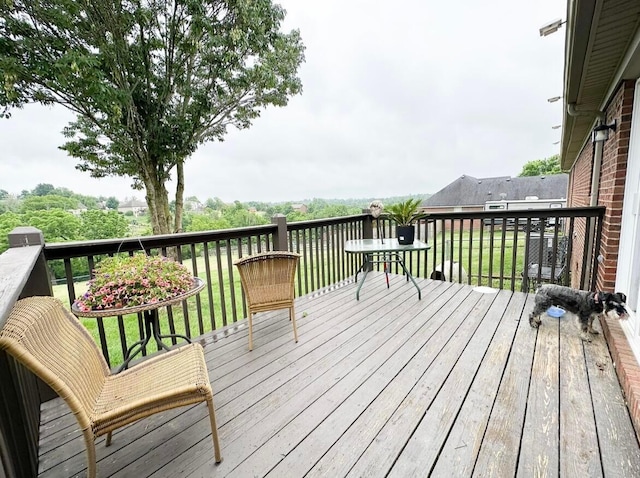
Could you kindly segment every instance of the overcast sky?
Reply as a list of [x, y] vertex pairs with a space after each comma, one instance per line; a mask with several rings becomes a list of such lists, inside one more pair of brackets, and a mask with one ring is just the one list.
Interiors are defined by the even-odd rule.
[[[527, 161], [549, 157], [559, 152], [560, 129], [551, 129], [562, 122], [562, 103], [548, 103], [546, 98], [561, 95], [565, 28], [552, 35], [540, 38], [539, 27], [566, 16], [566, 2], [554, 0], [465, 0], [456, 2], [429, 0], [397, 0], [393, 3], [370, 0], [280, 0], [287, 12], [284, 29], [299, 29], [306, 48], [306, 60], [300, 71], [304, 91], [283, 108], [267, 108], [249, 130], [230, 130], [224, 142], [204, 145], [185, 163], [185, 195], [203, 199], [219, 197], [225, 201], [293, 201], [314, 198], [362, 198], [434, 193], [464, 174], [477, 177], [516, 176]], [[74, 117], [61, 107], [47, 108], [32, 104], [0, 122], [0, 188], [15, 194], [43, 182], [89, 195], [144, 198], [143, 192], [131, 190], [128, 178], [93, 179], [75, 169], [75, 161], [58, 148], [64, 141], [61, 130]], [[170, 198], [175, 194], [174, 186], [169, 184]]]

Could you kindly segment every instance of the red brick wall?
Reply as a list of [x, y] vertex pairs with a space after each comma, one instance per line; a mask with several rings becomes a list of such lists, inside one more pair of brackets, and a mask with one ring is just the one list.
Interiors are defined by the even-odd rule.
[[[570, 177], [570, 187], [567, 205], [573, 207], [583, 207], [589, 205], [589, 201], [593, 162], [593, 144], [589, 141], [585, 146], [574, 165]], [[571, 286], [578, 289], [580, 285], [582, 267], [583, 247], [586, 242], [586, 225], [584, 220], [577, 220], [574, 225], [573, 247], [570, 267], [571, 275]]]
[[[596, 282], [596, 290], [613, 291], [615, 284], [615, 275], [617, 267], [621, 217], [631, 123], [631, 114], [633, 99], [634, 81], [623, 82], [610, 102], [605, 112], [608, 125], [615, 120], [617, 124], [616, 132], [611, 131], [609, 138], [604, 144], [598, 200], [598, 205], [606, 206], [601, 247], [598, 253], [603, 259], [598, 268]], [[593, 145], [589, 139], [571, 171], [571, 184], [568, 201], [568, 206], [588, 206], [593, 162]], [[571, 285], [579, 288], [582, 254], [581, 245], [586, 243], [585, 222], [576, 222], [575, 228], [573, 256], [571, 260]]]

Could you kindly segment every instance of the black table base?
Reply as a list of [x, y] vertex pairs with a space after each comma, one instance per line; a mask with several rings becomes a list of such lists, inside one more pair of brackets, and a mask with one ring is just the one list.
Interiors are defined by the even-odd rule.
[[[161, 339], [168, 338], [179, 338], [184, 339], [187, 343], [191, 343], [191, 340], [186, 336], [178, 334], [168, 334], [164, 335], [160, 334], [159, 318], [158, 309], [143, 311], [145, 326], [145, 337], [131, 345], [126, 351], [123, 364], [118, 368], [117, 373], [127, 369], [131, 360], [145, 349], [152, 338], [154, 339], [158, 347], [167, 351], [171, 348], [165, 344]], [[137, 346], [139, 348], [134, 351]]]

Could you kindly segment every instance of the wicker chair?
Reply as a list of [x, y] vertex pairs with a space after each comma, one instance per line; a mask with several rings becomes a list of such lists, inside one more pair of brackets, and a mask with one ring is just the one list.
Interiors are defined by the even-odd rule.
[[4, 349], [46, 383], [63, 398], [75, 416], [83, 433], [87, 451], [88, 466], [87, 477], [94, 478], [96, 473], [95, 438], [107, 433], [106, 446], [110, 444], [111, 432], [118, 428], [161, 411], [201, 402], [207, 402], [212, 433], [216, 462], [221, 462], [221, 457], [211, 387], [201, 344], [192, 343], [149, 359], [119, 374], [112, 374], [94, 340], [74, 315], [64, 308], [59, 300], [49, 297], [30, 297], [17, 302], [0, 333], [0, 349]]
[[295, 342], [298, 342], [294, 304], [294, 281], [296, 269], [300, 257], [297, 253], [282, 251], [271, 251], [241, 258], [233, 262], [238, 268], [248, 308], [249, 338], [249, 350], [253, 349], [252, 320], [252, 315], [260, 312], [284, 308], [288, 308], [293, 328]]

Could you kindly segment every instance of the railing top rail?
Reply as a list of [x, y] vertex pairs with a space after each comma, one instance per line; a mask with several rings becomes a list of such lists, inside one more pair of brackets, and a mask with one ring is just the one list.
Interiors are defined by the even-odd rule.
[[343, 216], [331, 218], [327, 218], [303, 221], [293, 222], [287, 224], [288, 230], [297, 230], [306, 229], [312, 227], [319, 227], [331, 225], [342, 224], [356, 221], [361, 220], [369, 216], [369, 214], [356, 214], [358, 215]]
[[11, 248], [0, 255], [0, 330], [3, 326], [15, 303], [19, 298], [30, 276], [36, 262], [42, 249], [40, 245], [20, 247]]
[[221, 240], [232, 239], [253, 235], [275, 233], [277, 229], [276, 225], [270, 224], [250, 227], [197, 232], [181, 233], [130, 238], [107, 239], [87, 241], [75, 241], [59, 243], [48, 243], [45, 247], [45, 255], [47, 260], [59, 259], [92, 255], [109, 254], [116, 251], [123, 252], [137, 251], [143, 248], [148, 249], [168, 247]]
[[553, 217], [557, 216], [564, 217], [603, 217], [606, 209], [603, 205], [593, 207], [548, 208], [540, 209], [514, 210], [467, 211], [463, 212], [429, 213], [426, 220], [442, 218], [478, 219], [495, 217], [498, 218], [517, 216], [521, 218], [526, 218]]

